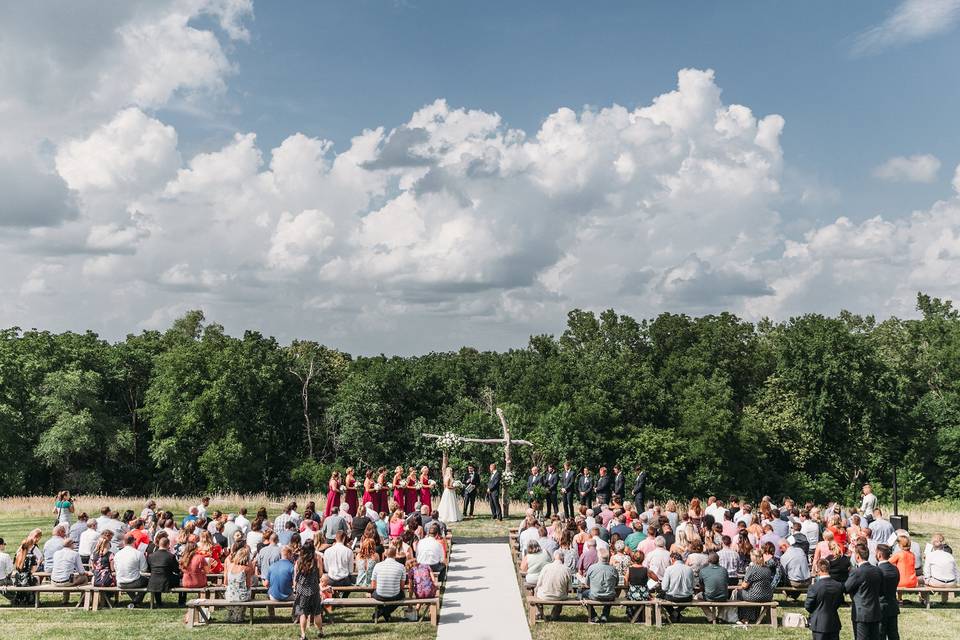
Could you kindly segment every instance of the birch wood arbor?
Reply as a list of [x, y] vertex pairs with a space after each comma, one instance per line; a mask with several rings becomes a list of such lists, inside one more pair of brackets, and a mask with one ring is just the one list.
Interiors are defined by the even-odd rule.
[[[495, 411], [501, 425], [503, 434], [502, 438], [478, 438], [462, 437], [463, 442], [497, 445], [502, 445], [504, 453], [504, 473], [512, 470], [512, 461], [511, 450], [514, 445], [521, 446], [533, 446], [532, 442], [521, 439], [512, 439], [509, 426], [502, 409], [498, 406]], [[501, 500], [504, 516], [509, 516], [509, 493], [505, 486], [501, 493]], [[441, 474], [448, 465], [448, 453], [445, 449], [442, 454]], [[423, 438], [436, 439], [442, 437], [438, 434], [431, 434], [423, 433]]]

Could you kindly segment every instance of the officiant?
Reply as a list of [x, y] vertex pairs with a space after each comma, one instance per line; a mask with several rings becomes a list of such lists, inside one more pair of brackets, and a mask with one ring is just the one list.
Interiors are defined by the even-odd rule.
[[464, 517], [469, 516], [473, 517], [475, 501], [478, 494], [481, 481], [480, 476], [473, 464], [467, 466], [467, 471], [462, 479], [464, 496], [464, 500], [463, 513]]

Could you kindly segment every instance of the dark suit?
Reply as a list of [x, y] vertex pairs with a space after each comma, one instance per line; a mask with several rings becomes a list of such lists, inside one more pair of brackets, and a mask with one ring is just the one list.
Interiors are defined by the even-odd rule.
[[503, 519], [502, 507], [500, 503], [501, 473], [499, 470], [492, 472], [487, 484], [488, 488], [488, 500], [490, 504], [491, 512], [493, 518], [499, 520]]
[[596, 480], [595, 491], [597, 502], [601, 504], [609, 504], [611, 500], [612, 490], [612, 483], [609, 475], [599, 475]]
[[852, 596], [851, 611], [851, 616], [854, 626], [854, 640], [880, 640], [880, 622], [882, 618], [882, 613], [880, 605], [880, 596], [883, 579], [880, 570], [868, 563], [864, 563], [852, 571], [844, 586], [845, 591]]
[[531, 506], [534, 497], [532, 493], [535, 487], [542, 486], [543, 484], [542, 476], [540, 474], [528, 476], [527, 485], [527, 494], [528, 506]]
[[581, 474], [577, 482], [577, 489], [580, 505], [593, 506], [592, 501], [594, 493], [594, 480], [592, 476], [588, 477]]
[[623, 474], [620, 473], [613, 476], [613, 486], [612, 490], [614, 499], [615, 498], [622, 502], [624, 497], [625, 481]]
[[[161, 593], [180, 586], [180, 567], [175, 557], [167, 550], [159, 549], [149, 554], [148, 561], [150, 575], [146, 589], [151, 593], [155, 605], [161, 605]], [[185, 594], [181, 594], [181, 603], [185, 603]]]
[[839, 640], [839, 633], [842, 627], [838, 610], [844, 601], [844, 585], [828, 576], [816, 580], [808, 590], [804, 606], [810, 614], [809, 624], [814, 640]]
[[882, 562], [878, 565], [882, 578], [882, 582], [880, 595], [881, 623], [880, 636], [882, 640], [899, 640], [898, 620], [899, 608], [897, 597], [897, 589], [900, 578], [899, 571], [895, 566], [888, 562]]
[[475, 471], [466, 473], [462, 481], [464, 486], [464, 499], [463, 515], [473, 516], [476, 497], [479, 491], [479, 486], [481, 481], [479, 473]]
[[553, 512], [555, 514], [559, 513], [558, 496], [559, 475], [555, 472], [548, 472], [544, 475], [544, 486], [547, 490], [546, 503], [546, 517], [549, 518]]
[[645, 487], [647, 480], [647, 471], [641, 471], [636, 478], [634, 484], [632, 493], [633, 495], [633, 501], [639, 513], [643, 512], [645, 508]]
[[560, 476], [559, 487], [566, 491], [562, 495], [562, 500], [565, 518], [573, 517], [574, 511], [574, 497], [577, 481], [577, 473], [572, 469], [563, 472]]

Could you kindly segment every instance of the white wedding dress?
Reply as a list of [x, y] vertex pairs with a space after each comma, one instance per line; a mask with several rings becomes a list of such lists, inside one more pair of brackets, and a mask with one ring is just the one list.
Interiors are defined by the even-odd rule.
[[461, 521], [462, 519], [460, 507], [456, 492], [452, 486], [452, 480], [447, 480], [444, 484], [444, 490], [442, 494], [438, 509], [440, 521], [448, 524]]

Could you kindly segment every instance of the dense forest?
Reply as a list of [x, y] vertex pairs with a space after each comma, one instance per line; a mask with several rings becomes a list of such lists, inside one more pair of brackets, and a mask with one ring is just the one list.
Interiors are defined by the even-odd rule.
[[[439, 452], [423, 432], [499, 438], [500, 428], [492, 408], [502, 406], [515, 436], [533, 441], [534, 448], [515, 447], [515, 467], [571, 458], [578, 465], [643, 464], [650, 470], [654, 494], [681, 496], [728, 493], [851, 499], [863, 480], [888, 488], [893, 466], [898, 467], [901, 492], [905, 498], [960, 497], [960, 316], [950, 302], [918, 295], [919, 319], [875, 321], [873, 317], [804, 315], [784, 322], [748, 323], [728, 313], [697, 318], [666, 313], [642, 322], [613, 312], [570, 311], [564, 334], [532, 336], [527, 347], [500, 353], [470, 349], [412, 357], [355, 357], [307, 340], [285, 345], [251, 330], [236, 338], [195, 310], [164, 332], [147, 331], [113, 344], [92, 333], [60, 333], [12, 328], [0, 333], [0, 495], [49, 492], [63, 487], [79, 492], [180, 494], [223, 491], [283, 493], [321, 488], [331, 467], [438, 463]], [[466, 444], [451, 456], [454, 464], [503, 460], [500, 448]]]

